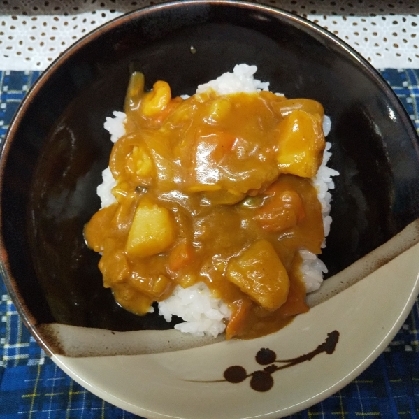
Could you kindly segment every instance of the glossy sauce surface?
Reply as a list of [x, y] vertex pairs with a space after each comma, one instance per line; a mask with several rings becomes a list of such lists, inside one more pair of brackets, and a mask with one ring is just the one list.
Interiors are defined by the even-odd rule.
[[308, 310], [305, 300], [305, 290], [299, 271], [301, 260], [298, 251], [303, 248], [319, 255], [324, 236], [320, 202], [311, 181], [321, 163], [324, 141], [322, 129], [323, 109], [318, 102], [306, 99], [292, 100], [267, 92], [220, 95], [210, 91], [184, 99], [171, 97], [170, 87], [165, 82], [157, 81], [151, 92], [145, 93], [143, 74], [134, 73], [129, 84], [124, 111], [127, 115], [125, 135], [116, 142], [111, 153], [109, 165], [117, 184], [112, 190], [117, 202], [98, 211], [86, 226], [84, 233], [89, 247], [102, 254], [99, 267], [103, 275], [104, 286], [111, 288], [118, 303], [128, 310], [141, 315], [147, 313], [153, 301], [160, 301], [170, 296], [176, 284], [185, 287], [204, 281], [214, 295], [222, 299], [231, 309], [231, 318], [226, 327], [226, 337], [252, 338], [275, 331], [287, 324], [296, 315]]

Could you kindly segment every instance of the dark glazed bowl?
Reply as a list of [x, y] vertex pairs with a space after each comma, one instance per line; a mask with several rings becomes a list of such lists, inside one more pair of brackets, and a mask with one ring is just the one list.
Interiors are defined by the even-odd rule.
[[1, 155], [1, 245], [2, 269], [8, 289], [24, 321], [49, 354], [56, 352], [54, 342], [37, 327], [41, 324], [56, 323], [112, 330], [158, 329], [171, 327], [155, 316], [136, 317], [117, 307], [109, 290], [103, 288], [101, 276], [97, 266], [98, 256], [86, 248], [82, 234], [83, 226], [100, 206], [94, 189], [101, 181], [101, 172], [107, 165], [111, 144], [103, 125], [105, 118], [122, 107], [130, 72], [134, 69], [144, 71], [149, 88], [156, 79], [168, 80], [175, 95], [193, 93], [197, 85], [231, 70], [238, 62], [258, 65], [257, 78], [270, 82], [270, 90], [283, 92], [286, 96], [312, 98], [321, 102], [332, 121], [332, 130], [329, 136], [333, 154], [330, 165], [340, 172], [333, 195], [333, 225], [323, 257], [332, 276], [388, 240], [419, 216], [419, 165], [417, 137], [409, 119], [395, 95], [375, 70], [340, 40], [313, 24], [285, 12], [254, 4], [224, 1], [192, 1], [171, 3], [133, 12], [101, 27], [78, 42], [51, 65], [30, 91], [11, 124]]

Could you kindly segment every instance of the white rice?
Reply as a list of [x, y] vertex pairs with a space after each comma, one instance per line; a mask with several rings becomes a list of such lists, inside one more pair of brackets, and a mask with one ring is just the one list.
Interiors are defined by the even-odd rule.
[[[219, 299], [212, 296], [210, 291], [205, 284], [199, 283], [187, 288], [176, 287], [170, 297], [159, 303], [159, 313], [169, 322], [174, 314], [180, 317], [185, 321], [174, 327], [180, 331], [200, 336], [205, 335], [216, 336], [225, 330], [225, 320], [229, 319], [231, 314], [228, 306]], [[244, 64], [235, 65], [232, 73], [225, 73], [216, 79], [197, 87], [196, 93], [202, 93], [209, 89], [213, 89], [219, 94], [228, 94], [240, 92], [250, 93], [269, 89], [269, 82], [263, 82], [254, 78], [257, 67]], [[331, 221], [330, 212], [331, 195], [329, 190], [334, 188], [334, 183], [332, 177], [338, 175], [337, 171], [326, 166], [331, 154], [330, 150], [331, 144], [326, 142], [326, 148], [324, 152], [323, 161], [313, 182], [318, 192], [318, 197], [322, 207], [325, 237], [329, 234]], [[323, 274], [328, 272], [325, 264], [313, 253], [305, 249], [301, 249], [300, 254], [303, 260], [301, 270], [307, 293], [317, 290], [323, 282]], [[113, 203], [115, 199], [111, 191], [116, 183], [108, 167], [102, 172], [103, 182], [97, 188], [97, 193], [101, 200], [101, 206], [105, 207]], [[103, 127], [110, 133], [112, 142], [116, 142], [125, 132], [124, 124], [127, 116], [122, 112], [115, 111], [112, 117], [107, 117]], [[331, 131], [331, 119], [325, 116], [323, 126], [325, 137]]]
[[178, 286], [172, 296], [165, 300], [159, 303], [159, 314], [164, 316], [165, 320], [169, 322], [174, 314], [182, 318], [185, 322], [175, 325], [175, 329], [185, 333], [192, 333], [198, 336], [202, 336], [206, 334], [214, 337], [223, 332], [225, 328], [224, 319], [229, 319], [231, 315], [230, 308], [219, 299], [212, 297], [209, 288], [203, 283], [198, 283], [190, 287], [184, 288]]
[[110, 133], [110, 140], [114, 143], [121, 137], [125, 134], [125, 128], [126, 114], [122, 112], [118, 111], [113, 111], [113, 117], [107, 117], [104, 124], [104, 128]]
[[96, 194], [100, 197], [101, 201], [101, 208], [104, 208], [116, 202], [116, 198], [112, 193], [112, 189], [116, 186], [116, 182], [109, 167], [102, 171], [102, 182], [96, 189]]
[[[334, 189], [334, 183], [332, 177], [339, 174], [337, 171], [327, 166], [332, 153], [330, 152], [331, 144], [326, 142], [326, 146], [324, 151], [322, 163], [313, 181], [316, 188], [319, 201], [322, 207], [322, 213], [325, 238], [321, 247], [326, 247], [326, 237], [329, 235], [332, 218], [329, 214], [331, 209], [331, 201], [332, 197], [329, 190]], [[303, 260], [301, 270], [307, 293], [316, 291], [321, 285], [323, 281], [323, 274], [328, 272], [326, 265], [313, 253], [305, 249], [301, 249], [300, 254]], [[324, 131], [326, 136], [330, 131], [330, 118], [325, 117], [325, 126]]]
[[263, 90], [267, 91], [269, 88], [269, 82], [263, 82], [254, 78], [254, 75], [257, 70], [257, 66], [251, 66], [244, 64], [237, 64], [234, 68], [232, 73], [225, 73], [216, 79], [198, 86], [196, 93], [200, 94], [210, 89], [212, 89], [219, 94], [229, 94], [242, 92], [249, 93], [257, 92]]

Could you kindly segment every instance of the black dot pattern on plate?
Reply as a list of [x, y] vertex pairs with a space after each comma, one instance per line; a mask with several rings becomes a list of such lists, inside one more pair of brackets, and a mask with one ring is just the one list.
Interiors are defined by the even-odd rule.
[[248, 373], [243, 366], [235, 365], [226, 368], [224, 372], [224, 380], [230, 383], [235, 384], [244, 382], [248, 378], [250, 378], [250, 387], [254, 390], [260, 392], [265, 392], [270, 390], [274, 385], [274, 381], [273, 374], [278, 371], [294, 366], [307, 361], [311, 361], [313, 358], [322, 353], [330, 355], [334, 353], [338, 343], [340, 334], [336, 330], [329, 333], [323, 343], [317, 346], [314, 350], [291, 359], [278, 359], [276, 353], [272, 350], [268, 348], [261, 348], [255, 356], [256, 362], [265, 368]]

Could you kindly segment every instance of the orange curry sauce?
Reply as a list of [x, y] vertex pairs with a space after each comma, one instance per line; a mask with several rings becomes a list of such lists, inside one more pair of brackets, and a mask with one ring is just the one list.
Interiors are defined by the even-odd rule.
[[306, 99], [290, 99], [267, 92], [218, 95], [211, 90], [186, 99], [172, 98], [169, 85], [162, 81], [155, 82], [152, 92], [144, 92], [144, 75], [135, 72], [130, 80], [124, 109], [127, 115], [126, 134], [116, 142], [111, 153], [109, 165], [117, 184], [112, 190], [117, 202], [98, 211], [86, 225], [84, 233], [89, 247], [102, 254], [99, 267], [103, 275], [104, 286], [111, 288], [118, 303], [126, 309], [139, 315], [147, 313], [153, 301], [160, 301], [170, 296], [176, 285], [187, 287], [203, 281], [216, 297], [221, 298], [231, 309], [231, 318], [226, 327], [226, 337], [252, 338], [276, 331], [291, 321], [294, 316], [308, 310], [305, 300], [305, 290], [299, 270], [301, 260], [298, 250], [303, 248], [319, 255], [324, 237], [321, 207], [311, 181], [321, 163], [325, 142], [322, 128], [323, 108], [318, 102]]

